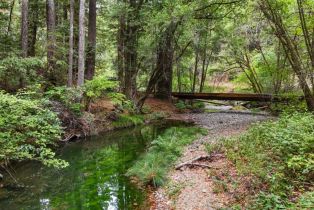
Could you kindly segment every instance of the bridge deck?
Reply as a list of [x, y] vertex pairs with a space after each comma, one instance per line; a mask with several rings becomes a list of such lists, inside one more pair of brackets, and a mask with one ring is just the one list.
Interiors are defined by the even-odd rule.
[[284, 100], [284, 98], [277, 96], [276, 96], [269, 94], [257, 94], [237, 93], [185, 93], [173, 92], [171, 96], [176, 97], [180, 99], [197, 99], [218, 100], [224, 100], [245, 101], [258, 101], [263, 102], [276, 101], [280, 101]]

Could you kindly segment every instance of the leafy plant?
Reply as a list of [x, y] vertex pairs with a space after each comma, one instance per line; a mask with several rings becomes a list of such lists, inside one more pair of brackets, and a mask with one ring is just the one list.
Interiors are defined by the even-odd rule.
[[135, 176], [139, 178], [142, 182], [147, 184], [149, 183], [155, 186], [159, 186], [164, 184], [166, 174], [170, 166], [172, 166], [175, 162], [180, 156], [184, 146], [189, 144], [197, 138], [198, 134], [205, 134], [205, 130], [201, 128], [195, 127], [173, 127], [166, 130], [165, 133], [157, 137], [151, 144], [151, 146], [146, 154], [139, 159], [128, 171], [127, 175], [131, 176]]
[[176, 108], [182, 111], [183, 110], [187, 108], [186, 104], [183, 102], [185, 101], [179, 100], [178, 103], [175, 104]]
[[27, 159], [32, 160], [37, 160], [46, 165], [60, 168], [65, 167], [69, 164], [64, 161], [55, 158], [55, 154], [50, 147], [54, 145], [61, 136], [62, 131], [60, 126], [60, 122], [55, 114], [42, 106], [39, 100], [34, 100], [20, 99], [15, 96], [0, 92], [0, 163], [3, 164], [11, 160], [23, 160]]
[[16, 91], [20, 88], [23, 88], [27, 86], [35, 83], [39, 81], [40, 76], [38, 76], [37, 71], [42, 68], [43, 68], [43, 64], [42, 59], [34, 57], [28, 58], [22, 58], [14, 56], [11, 56], [4, 59], [0, 60], [0, 88], [9, 91]]
[[256, 201], [256, 205], [265, 206], [269, 209], [280, 208], [287, 205], [289, 197], [293, 191], [302, 188], [306, 189], [309, 185], [313, 185], [314, 167], [314, 118], [312, 114], [308, 113], [295, 113], [283, 115], [278, 121], [274, 121], [262, 123], [253, 127], [244, 135], [238, 138], [227, 140], [224, 143], [227, 154], [230, 159], [234, 161], [240, 173], [247, 175], [253, 175], [260, 186], [268, 186], [265, 192], [257, 197]]
[[118, 119], [112, 123], [112, 126], [115, 128], [123, 128], [133, 126], [140, 125], [144, 124], [144, 117], [141, 115], [132, 115], [122, 114], [120, 115], [119, 115]]
[[45, 92], [45, 97], [50, 100], [55, 100], [60, 102], [63, 104], [74, 113], [78, 115], [82, 114], [81, 113], [82, 105], [80, 101], [80, 100], [82, 96], [82, 92], [83, 90], [79, 88], [72, 88], [64, 86], [58, 86], [60, 87], [55, 87]]
[[[112, 81], [108, 80], [108, 78], [104, 76], [96, 76], [98, 77], [94, 77], [94, 79], [86, 82], [84, 86], [85, 90], [85, 94], [87, 98], [91, 100], [101, 97], [105, 96], [107, 93], [112, 92], [117, 88], [118, 84], [116, 81]], [[121, 96], [117, 96], [117, 98], [119, 97], [123, 97]]]

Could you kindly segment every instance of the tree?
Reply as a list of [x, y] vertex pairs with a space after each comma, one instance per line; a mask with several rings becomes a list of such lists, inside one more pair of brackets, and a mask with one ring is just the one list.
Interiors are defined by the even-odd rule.
[[[27, 57], [28, 53], [28, 0], [22, 0], [21, 3], [21, 37], [21, 41], [22, 55], [23, 57]], [[12, 6], [13, 7], [14, 3]]]
[[84, 66], [85, 58], [84, 60], [85, 54], [85, 28], [84, 24], [85, 12], [85, 0], [80, 0], [79, 7], [79, 33], [78, 52], [78, 71], [77, 86], [82, 86], [84, 83], [84, 78], [85, 64]]
[[31, 2], [30, 7], [30, 19], [29, 24], [28, 24], [30, 29], [29, 32], [29, 37], [30, 39], [28, 45], [28, 55], [31, 56], [35, 56], [35, 47], [37, 36], [37, 32], [39, 20], [39, 4], [38, 0], [35, 0]]
[[15, 0], [12, 0], [12, 2], [10, 6], [9, 19], [7, 30], [7, 36], [8, 36], [11, 30], [12, 19], [13, 11], [15, 3]]
[[[138, 46], [139, 31], [141, 27], [139, 23], [141, 7], [143, 6], [144, 1], [142, 0], [138, 1], [134, 0], [128, 0], [127, 2], [128, 6], [127, 11], [125, 22], [125, 26], [123, 36], [125, 50], [124, 51], [124, 88], [123, 86], [124, 93], [128, 99], [135, 99], [137, 90], [137, 85], [138, 61], [138, 54], [137, 50]], [[124, 27], [124, 23], [119, 26]]]
[[125, 26], [125, 16], [124, 14], [120, 14], [119, 19], [119, 29], [117, 35], [117, 67], [118, 71], [117, 73], [118, 79], [120, 83], [120, 91], [123, 92], [124, 92], [124, 82], [125, 64], [124, 58], [125, 50]]
[[56, 24], [55, 5], [54, 0], [48, 0], [46, 1], [47, 23], [47, 69], [48, 77], [51, 83], [54, 84], [56, 83], [55, 79], [54, 70], [56, 66], [55, 52], [56, 44], [56, 39], [55, 34]]
[[86, 79], [91, 80], [93, 77], [95, 73], [95, 65], [96, 45], [96, 0], [89, 0], [89, 9], [88, 36], [86, 60]]
[[276, 2], [272, 0], [260, 0], [259, 5], [260, 9], [264, 15], [269, 21], [276, 35], [280, 41], [283, 47], [289, 62], [292, 68], [298, 77], [299, 83], [302, 90], [304, 94], [307, 105], [309, 110], [314, 111], [314, 96], [307, 81], [306, 71], [300, 55], [299, 49], [297, 44], [295, 40], [289, 33], [285, 24], [284, 24], [280, 8], [280, 5]]
[[74, 0], [70, 0], [70, 12], [69, 29], [69, 49], [68, 66], [68, 74], [67, 85], [70, 87], [74, 86], [73, 85], [73, 47], [74, 35], [73, 37], [74, 29]]
[[162, 36], [159, 42], [157, 52], [157, 71], [158, 71], [162, 72], [160, 77], [156, 85], [156, 93], [155, 95], [160, 98], [169, 99], [171, 98], [172, 86], [173, 63], [174, 48], [173, 43], [174, 39], [174, 35], [178, 25], [181, 21], [182, 20], [176, 21], [174, 20], [170, 22]]

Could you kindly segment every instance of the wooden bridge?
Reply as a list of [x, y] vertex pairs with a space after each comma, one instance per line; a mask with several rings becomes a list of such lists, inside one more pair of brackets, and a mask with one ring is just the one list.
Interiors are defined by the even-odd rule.
[[181, 99], [195, 99], [216, 100], [224, 100], [245, 101], [257, 101], [262, 102], [281, 101], [286, 101], [289, 99], [288, 98], [277, 95], [267, 94], [258, 94], [238, 93], [186, 93], [174, 92], [173, 91], [172, 96]]

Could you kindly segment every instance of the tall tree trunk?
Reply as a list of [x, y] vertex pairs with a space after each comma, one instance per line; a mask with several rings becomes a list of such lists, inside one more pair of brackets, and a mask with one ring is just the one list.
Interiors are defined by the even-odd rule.
[[160, 39], [158, 46], [157, 53], [157, 71], [158, 71], [162, 72], [161, 77], [157, 83], [156, 89], [157, 88], [155, 96], [159, 98], [166, 99], [171, 99], [172, 85], [173, 63], [174, 48], [173, 45], [174, 34], [179, 23], [179, 22], [172, 21], [168, 26], [164, 33]]
[[21, 43], [22, 55], [23, 57], [27, 57], [28, 56], [27, 51], [28, 53], [28, 0], [22, 0], [21, 3], [21, 38]]
[[73, 84], [77, 84], [78, 74], [78, 59], [79, 33], [74, 33], [78, 31], [79, 25], [79, 1], [81, 0], [74, 0], [74, 21], [73, 26], [74, 30], [73, 39], [73, 76]]
[[128, 22], [126, 32], [127, 33], [127, 37], [125, 45], [126, 48], [124, 58], [125, 56], [125, 69], [124, 88], [124, 92], [127, 98], [130, 99], [134, 99], [136, 95], [136, 91], [137, 86], [136, 82], [137, 72], [137, 44], [138, 40], [137, 39], [137, 35], [138, 31], [137, 26], [134, 26]]
[[124, 85], [123, 90], [124, 88], [124, 93], [128, 99], [134, 100], [136, 98], [137, 86], [136, 79], [139, 67], [138, 62], [138, 55], [137, 51], [138, 45], [138, 41], [140, 25], [138, 21], [140, 17], [139, 15], [142, 5], [143, 7], [144, 1], [142, 0], [129, 0], [123, 2], [128, 2], [129, 7], [125, 13], [125, 29], [123, 34], [122, 32], [124, 43]]
[[206, 78], [206, 73], [207, 75], [206, 68], [206, 52], [204, 58], [203, 56], [202, 65], [202, 71], [201, 76], [200, 87], [199, 92], [202, 93], [203, 91], [204, 86]]
[[7, 35], [8, 37], [11, 30], [11, 26], [12, 20], [13, 11], [15, 3], [15, 0], [12, 0], [11, 7], [10, 6], [9, 20], [7, 30]]
[[311, 36], [309, 32], [309, 27], [308, 29], [307, 23], [305, 17], [303, 3], [304, 5], [304, 0], [297, 0], [299, 13], [299, 17], [302, 29], [304, 39], [306, 47], [311, 63], [312, 71], [314, 70], [314, 29], [313, 27], [313, 32], [312, 37], [313, 35], [313, 40], [311, 40]]
[[87, 51], [86, 60], [86, 79], [91, 80], [93, 77], [95, 73], [95, 65], [96, 45], [96, 0], [89, 0], [89, 12], [88, 35]]
[[79, 34], [78, 53], [78, 73], [77, 86], [82, 86], [84, 83], [84, 72], [85, 64], [84, 66], [85, 60], [84, 61], [85, 53], [85, 29], [84, 25], [85, 11], [85, 0], [80, 0], [79, 9]]
[[124, 80], [125, 64], [124, 58], [125, 52], [125, 26], [126, 28], [125, 20], [125, 16], [123, 15], [122, 14], [119, 18], [119, 30], [117, 34], [117, 61], [118, 79], [120, 83], [120, 91], [124, 92]]
[[29, 36], [30, 38], [28, 50], [28, 55], [31, 56], [35, 56], [36, 52], [35, 51], [35, 46], [37, 38], [37, 32], [39, 15], [39, 11], [38, 0], [34, 0], [30, 5], [31, 10], [31, 15], [29, 25], [30, 31]]
[[69, 49], [68, 66], [68, 74], [67, 83], [68, 87], [72, 87], [73, 85], [73, 43], [74, 19], [74, 0], [70, 0], [70, 19], [69, 26]]
[[54, 0], [47, 0], [46, 4], [47, 18], [47, 66], [48, 64], [47, 69], [49, 79], [52, 84], [55, 84], [56, 82], [56, 78], [54, 74], [54, 70], [56, 66], [55, 52], [56, 44], [55, 29], [56, 25], [55, 18], [55, 7]]
[[297, 45], [294, 41], [289, 35], [285, 26], [284, 26], [282, 18], [278, 12], [273, 6], [270, 0], [260, 0], [259, 3], [260, 8], [264, 15], [270, 22], [273, 29], [276, 35], [279, 39], [284, 49], [288, 59], [294, 71], [298, 77], [300, 86], [304, 94], [308, 109], [311, 111], [314, 111], [314, 96], [306, 80], [306, 72], [303, 67], [302, 61], [299, 53]]
[[196, 84], [198, 76], [198, 64], [199, 60], [198, 45], [197, 48], [195, 52], [195, 64], [194, 69], [193, 80], [192, 89], [192, 93], [194, 93], [196, 88]]

